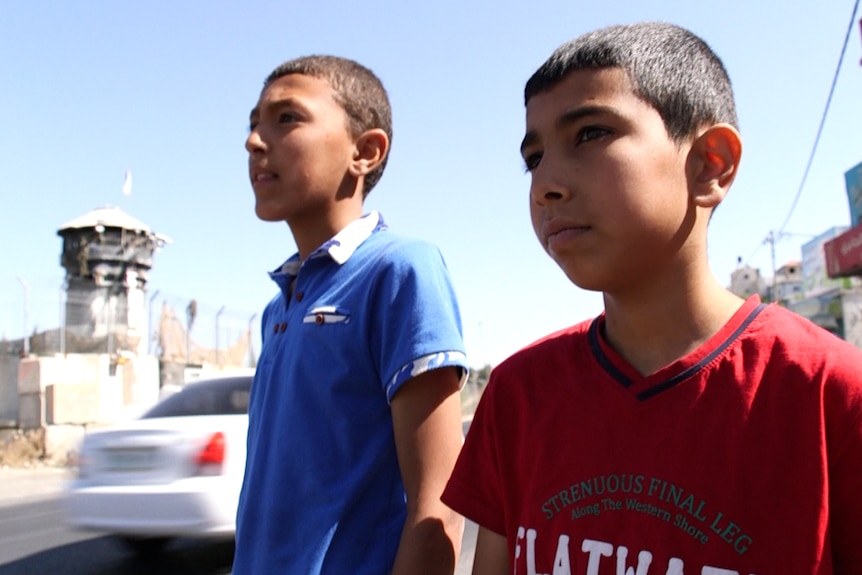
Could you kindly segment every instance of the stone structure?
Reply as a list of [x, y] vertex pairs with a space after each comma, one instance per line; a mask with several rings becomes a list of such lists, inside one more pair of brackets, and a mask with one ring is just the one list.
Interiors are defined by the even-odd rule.
[[151, 231], [149, 227], [117, 208], [106, 207], [91, 211], [63, 225], [57, 232], [63, 239], [61, 262], [66, 271], [66, 298], [63, 343], [63, 352], [82, 353], [105, 353], [114, 357], [124, 351], [143, 356], [147, 353], [148, 332], [145, 295], [147, 275], [152, 266], [154, 251], [171, 241], [167, 237]]

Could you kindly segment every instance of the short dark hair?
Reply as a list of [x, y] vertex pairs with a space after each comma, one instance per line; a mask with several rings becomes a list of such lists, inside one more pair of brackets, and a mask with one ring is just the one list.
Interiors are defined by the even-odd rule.
[[659, 113], [672, 140], [680, 144], [693, 136], [700, 127], [720, 123], [727, 123], [737, 127], [738, 122], [730, 79], [721, 60], [703, 40], [689, 31], [676, 25], [658, 22], [645, 22], [626, 25], [616, 25], [590, 32], [561, 45], [530, 78], [525, 86], [524, 99], [526, 105], [533, 96], [552, 89], [570, 72], [582, 69], [621, 68], [633, 84], [636, 95], [654, 107]]
[[[279, 78], [291, 74], [300, 74], [324, 80], [332, 87], [335, 99], [345, 111], [348, 118], [351, 134], [355, 137], [370, 129], [382, 129], [392, 143], [392, 123], [390, 102], [386, 91], [380, 79], [368, 68], [350, 59], [328, 55], [309, 55], [286, 61], [271, 72], [264, 82], [264, 88]], [[380, 179], [388, 159], [388, 152], [378, 167], [365, 176], [363, 197], [367, 195]]]

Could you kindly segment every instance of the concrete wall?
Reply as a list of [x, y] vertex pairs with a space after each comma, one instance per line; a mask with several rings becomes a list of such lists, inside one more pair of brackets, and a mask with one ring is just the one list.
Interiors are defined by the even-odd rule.
[[18, 423], [19, 400], [17, 380], [18, 382], [18, 371], [19, 357], [10, 355], [0, 355], [0, 428], [12, 428], [17, 427]]
[[53, 425], [81, 425], [110, 423], [136, 415], [156, 402], [159, 390], [158, 371], [158, 360], [150, 356], [125, 359], [112, 370], [110, 357], [106, 354], [69, 354], [65, 356], [22, 358], [18, 372], [19, 424], [22, 430]]
[[159, 395], [159, 370], [158, 359], [152, 356], [122, 358], [113, 367], [111, 355], [103, 354], [69, 354], [50, 357], [32, 357], [20, 360], [16, 372], [17, 426], [23, 430], [44, 430], [44, 455], [48, 460], [68, 461], [69, 456], [76, 451], [88, 427], [105, 425], [137, 416], [156, 402]]

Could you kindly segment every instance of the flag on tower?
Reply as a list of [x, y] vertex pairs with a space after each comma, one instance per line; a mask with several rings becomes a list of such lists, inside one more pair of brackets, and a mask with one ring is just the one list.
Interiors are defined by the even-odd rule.
[[126, 170], [125, 179], [124, 183], [122, 187], [122, 192], [124, 196], [128, 197], [131, 195], [132, 179], [130, 170]]

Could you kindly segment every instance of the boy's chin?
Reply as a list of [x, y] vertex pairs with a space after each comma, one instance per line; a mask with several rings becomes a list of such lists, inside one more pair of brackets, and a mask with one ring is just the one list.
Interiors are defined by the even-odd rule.
[[286, 218], [284, 216], [280, 211], [266, 208], [268, 207], [256, 204], [255, 209], [255, 213], [258, 219], [268, 222], [284, 222]]
[[568, 268], [559, 262], [557, 262], [563, 272], [572, 284], [581, 289], [588, 291], [602, 292], [604, 287], [601, 281], [597, 278], [590, 277], [590, 275], [580, 270]]

